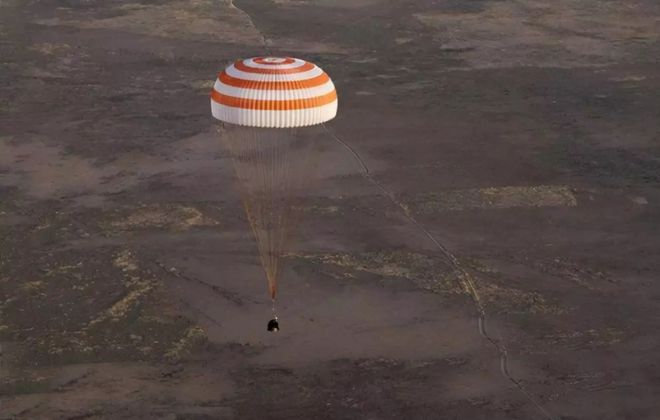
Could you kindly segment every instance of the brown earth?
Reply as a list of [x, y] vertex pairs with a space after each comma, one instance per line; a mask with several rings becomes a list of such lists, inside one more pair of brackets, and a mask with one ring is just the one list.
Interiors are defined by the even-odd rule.
[[[193, 0], [137, 2], [86, 0], [0, 1], [0, 419], [172, 418], [176, 419], [657, 419], [660, 387], [660, 284], [660, 6], [656, 1], [418, 0]], [[207, 96], [216, 72], [232, 59], [267, 53], [298, 56], [320, 64], [334, 79], [340, 96], [340, 114], [329, 126], [318, 185], [306, 201], [299, 237], [280, 286], [279, 313], [283, 330], [274, 335], [264, 331], [271, 305], [228, 162], [215, 133]], [[476, 308], [464, 286], [471, 279], [487, 314], [487, 333], [507, 345], [508, 371], [520, 388], [501, 373], [499, 351], [479, 333]], [[336, 136], [353, 146], [391, 196], [383, 195]], [[405, 214], [409, 212], [455, 259], [455, 265]]]

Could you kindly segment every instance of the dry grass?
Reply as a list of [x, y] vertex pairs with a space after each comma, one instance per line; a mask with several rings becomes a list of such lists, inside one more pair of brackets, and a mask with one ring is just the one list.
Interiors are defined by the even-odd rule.
[[229, 43], [239, 43], [243, 45], [261, 45], [262, 39], [260, 34], [248, 17], [235, 8], [230, 7], [230, 1], [194, 0], [187, 0], [160, 5], [156, 4], [130, 3], [121, 4], [114, 8], [115, 16], [99, 19], [87, 19], [83, 20], [52, 18], [39, 21], [41, 25], [64, 25], [87, 29], [110, 29], [167, 38], [218, 41]]
[[[345, 253], [296, 255], [292, 257], [323, 265], [329, 268], [327, 275], [352, 279], [359, 279], [362, 272], [385, 278], [396, 278], [408, 280], [418, 288], [442, 295], [468, 294], [460, 280], [460, 275], [439, 258], [409, 251], [383, 251], [374, 253], [352, 254]], [[483, 264], [472, 261], [467, 267], [489, 275], [473, 279], [481, 301], [489, 309], [499, 313], [518, 313], [559, 315], [566, 312], [565, 308], [551, 302], [539, 292], [523, 290], [507, 286], [496, 270]]]
[[437, 193], [431, 193], [415, 197], [411, 204], [416, 211], [425, 214], [448, 211], [458, 211], [476, 209], [502, 209], [522, 207], [573, 207], [577, 205], [577, 199], [569, 187], [565, 186], [533, 186], [525, 187], [509, 186], [507, 187], [497, 187], [448, 191]]
[[123, 232], [138, 231], [146, 229], [154, 229], [174, 231], [185, 231], [193, 228], [213, 226], [218, 225], [218, 221], [207, 216], [196, 208], [189, 206], [174, 204], [167, 204], [165, 205], [154, 205], [131, 208], [120, 209], [106, 216], [104, 220], [100, 223], [101, 227], [108, 234]]
[[[21, 273], [30, 277], [30, 281], [22, 281], [18, 278], [3, 283], [2, 290], [8, 298], [0, 303], [2, 318], [0, 332], [3, 340], [18, 344], [5, 353], [5, 362], [14, 366], [42, 366], [101, 361], [140, 360], [160, 359], [164, 357], [183, 358], [205, 341], [204, 332], [178, 313], [163, 289], [160, 279], [150, 270], [145, 268], [136, 254], [128, 249], [116, 249], [111, 253], [107, 248], [81, 253], [77, 251], [54, 253], [38, 261], [42, 267], [31, 270], [34, 265], [34, 257], [25, 258], [26, 267], [19, 267]], [[15, 256], [14, 266], [23, 264]]]
[[38, 53], [50, 56], [58, 56], [68, 52], [71, 50], [71, 46], [67, 44], [61, 43], [39, 43], [31, 46], [29, 49]]
[[641, 5], [620, 1], [605, 2], [594, 0], [557, 0], [551, 3], [538, 0], [529, 0], [524, 2], [487, 2], [482, 9], [446, 8], [414, 15], [422, 24], [435, 31], [442, 50], [461, 51], [460, 57], [475, 68], [530, 66], [570, 67], [607, 64], [634, 56], [640, 47], [640, 43], [652, 43], [658, 40], [657, 21], [653, 13], [645, 13]]

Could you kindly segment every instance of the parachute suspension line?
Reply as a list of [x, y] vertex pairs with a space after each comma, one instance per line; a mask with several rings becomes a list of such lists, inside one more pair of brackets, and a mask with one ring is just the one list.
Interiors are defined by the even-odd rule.
[[272, 298], [272, 310], [273, 316], [276, 320], [277, 319], [276, 308], [276, 298]]
[[244, 127], [222, 127], [219, 132], [231, 155], [235, 173], [238, 179], [246, 216], [256, 242], [261, 262], [268, 282], [271, 299], [276, 297], [278, 280], [282, 267], [282, 260], [292, 238], [292, 224], [301, 210], [297, 202], [303, 187], [311, 179], [316, 167], [312, 162], [316, 156], [311, 149], [313, 142], [301, 138], [301, 129], [275, 129]]
[[259, 196], [264, 194], [263, 181], [265, 174], [260, 173], [264, 171], [258, 163], [262, 158], [262, 152], [258, 147], [257, 140], [257, 133], [251, 128], [232, 128], [224, 127], [221, 137], [231, 155], [235, 174], [238, 179], [238, 184], [243, 200], [243, 204], [248, 222], [255, 238], [261, 262], [265, 272], [272, 296], [272, 277], [269, 269], [270, 265], [268, 260], [264, 258], [267, 254], [267, 250], [261, 238], [267, 230], [263, 228], [264, 214], [264, 209]]
[[494, 338], [486, 330], [486, 311], [476, 287], [474, 281], [453, 254], [437, 240], [431, 232], [415, 218], [409, 207], [398, 199], [394, 193], [389, 190], [375, 178], [358, 152], [348, 143], [329, 129], [326, 125], [322, 124], [324, 130], [338, 143], [351, 153], [361, 168], [362, 176], [382, 192], [392, 203], [401, 209], [407, 219], [421, 231], [439, 250], [458, 274], [458, 280], [462, 288], [470, 295], [478, 314], [478, 328], [480, 335], [486, 339], [497, 351], [500, 359], [500, 372], [505, 379], [514, 385], [537, 410], [548, 420], [557, 420], [554, 416], [546, 410], [524, 386], [521, 382], [513, 377], [508, 370], [508, 350], [500, 334], [498, 339]]

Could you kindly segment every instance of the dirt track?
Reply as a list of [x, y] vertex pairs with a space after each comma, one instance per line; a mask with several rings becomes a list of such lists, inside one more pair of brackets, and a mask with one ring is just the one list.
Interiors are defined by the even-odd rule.
[[[217, 1], [197, 0], [144, 2], [0, 0], [0, 339], [2, 343], [0, 418], [355, 419], [544, 419], [538, 408], [501, 374], [498, 353], [477, 331], [477, 311], [459, 281], [459, 273], [397, 205], [365, 178], [357, 161], [332, 135], [347, 141], [365, 161], [374, 177], [448, 250], [474, 282], [488, 316], [488, 332], [507, 343], [510, 374], [556, 419], [656, 419], [659, 408], [660, 234], [660, 8], [655, 1], [542, 1], [264, 0]], [[265, 54], [298, 56], [317, 63], [333, 77], [340, 96], [340, 114], [330, 125], [319, 184], [307, 200], [298, 243], [280, 288], [282, 331], [275, 336], [264, 331], [270, 308], [265, 285], [226, 156], [216, 136], [207, 97], [217, 70], [235, 58]]]

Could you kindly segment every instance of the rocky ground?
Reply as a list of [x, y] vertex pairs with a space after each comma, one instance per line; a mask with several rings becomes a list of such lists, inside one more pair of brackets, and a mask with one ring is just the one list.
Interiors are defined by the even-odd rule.
[[[282, 0], [197, 0], [138, 2], [85, 0], [0, 0], [0, 418], [339, 419], [654, 419], [658, 417], [660, 318], [660, 124], [660, 5], [651, 0], [622, 1]], [[328, 127], [318, 183], [305, 205], [298, 238], [280, 287], [281, 332], [273, 336], [264, 330], [271, 311], [266, 286], [227, 160], [210, 117], [208, 94], [217, 71], [233, 59], [266, 54], [299, 56], [319, 64], [333, 77], [340, 96], [340, 114]], [[501, 351], [479, 333], [476, 295], [486, 311], [488, 336], [506, 345], [509, 376], [501, 367]], [[353, 154], [337, 140], [343, 140], [359, 154], [374, 178], [369, 179]]]

